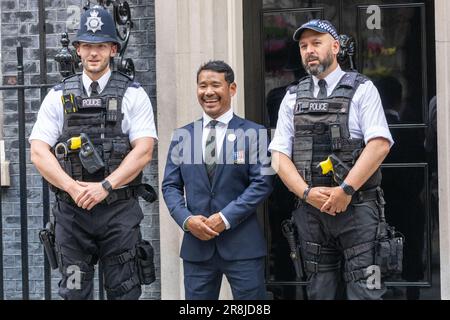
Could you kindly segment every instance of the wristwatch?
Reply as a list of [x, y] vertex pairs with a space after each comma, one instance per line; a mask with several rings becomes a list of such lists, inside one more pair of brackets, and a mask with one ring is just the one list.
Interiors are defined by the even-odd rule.
[[101, 183], [102, 187], [107, 191], [108, 191], [109, 194], [113, 189], [111, 184], [108, 180], [104, 179]]
[[355, 192], [354, 188], [350, 185], [349, 185], [344, 182], [342, 182], [342, 184], [340, 186], [347, 195], [352, 196]]
[[302, 200], [306, 202], [307, 200], [307, 198], [311, 189], [309, 186], [304, 190], [303, 195], [303, 196]]

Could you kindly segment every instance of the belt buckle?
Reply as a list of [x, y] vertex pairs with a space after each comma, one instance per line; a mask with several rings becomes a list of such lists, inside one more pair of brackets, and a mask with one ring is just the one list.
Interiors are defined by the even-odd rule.
[[[306, 242], [306, 244], [307, 248], [306, 248], [308, 252], [317, 256], [319, 256], [321, 252], [321, 245], [319, 244], [314, 243], [310, 242]], [[314, 248], [315, 250], [313, 251], [309, 250], [309, 248]]]
[[318, 264], [317, 262], [310, 261], [306, 261], [306, 270], [309, 272], [314, 273], [318, 273], [319, 269]]
[[357, 192], [356, 196], [358, 203], [360, 203], [364, 202], [364, 196], [363, 191], [358, 191], [360, 192]]
[[113, 190], [106, 198], [105, 201], [107, 205], [109, 205], [114, 202], [117, 201], [118, 197], [117, 192], [116, 194]]

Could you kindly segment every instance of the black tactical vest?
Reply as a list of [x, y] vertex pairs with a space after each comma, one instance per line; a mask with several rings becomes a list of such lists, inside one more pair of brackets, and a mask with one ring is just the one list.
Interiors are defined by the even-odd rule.
[[[89, 98], [84, 88], [81, 75], [76, 75], [66, 78], [61, 85], [57, 86], [55, 90], [63, 90], [64, 123], [61, 137], [58, 142], [65, 143], [73, 137], [79, 137], [82, 132], [88, 136], [105, 164], [105, 168], [91, 174], [83, 167], [77, 151], [69, 151], [66, 157], [57, 159], [66, 173], [76, 180], [88, 182], [99, 182], [116, 170], [131, 149], [129, 138], [122, 131], [123, 114], [121, 109], [123, 97], [129, 86], [139, 88], [139, 83], [134, 83], [130, 78], [118, 72], [112, 72], [110, 79], [101, 93], [97, 96]], [[128, 185], [136, 185], [141, 183], [142, 173], [141, 173]]]
[[[348, 72], [341, 79], [331, 95], [324, 99], [318, 99], [313, 96], [314, 85], [311, 77], [302, 78], [297, 86], [291, 88], [289, 92], [297, 94], [294, 116], [295, 134], [293, 146], [293, 161], [298, 171], [307, 184], [312, 187], [321, 186], [336, 186], [337, 182], [333, 178], [332, 174], [323, 175], [318, 163], [326, 160], [332, 153], [351, 169], [365, 146], [363, 139], [351, 139], [348, 124], [351, 101], [360, 84], [365, 83], [368, 79], [359, 73]], [[381, 182], [381, 173], [379, 169], [365, 184], [360, 190], [366, 190], [378, 186]]]

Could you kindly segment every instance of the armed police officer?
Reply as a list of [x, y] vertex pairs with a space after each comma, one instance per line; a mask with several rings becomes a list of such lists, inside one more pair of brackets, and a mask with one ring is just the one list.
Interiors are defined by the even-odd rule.
[[[299, 237], [299, 242], [309, 283], [307, 290], [310, 299], [336, 299], [341, 278], [346, 281], [347, 299], [380, 299], [385, 291], [385, 286], [374, 283], [369, 287], [367, 280], [375, 266], [375, 248], [383, 202], [382, 192], [380, 188], [381, 176], [379, 168], [393, 143], [386, 121], [378, 92], [371, 81], [359, 73], [342, 71], [336, 58], [340, 48], [337, 31], [331, 23], [325, 20], [311, 20], [297, 29], [293, 37], [299, 44], [303, 65], [309, 75], [290, 88], [281, 104], [275, 136], [269, 148], [272, 152], [273, 166], [285, 184], [299, 199], [297, 208], [293, 214]], [[344, 268], [341, 272], [341, 260], [345, 260]]]
[[51, 90], [43, 101], [30, 138], [31, 148], [31, 159], [41, 174], [56, 190], [56, 201], [54, 206], [56, 246], [59, 268], [62, 274], [62, 279], [59, 284], [59, 294], [65, 299], [93, 299], [94, 265], [100, 260], [104, 270], [103, 276], [108, 299], [138, 299], [141, 294], [141, 284], [149, 281], [148, 267], [153, 254], [150, 244], [141, 238], [140, 225], [143, 215], [137, 199], [138, 195], [148, 195], [148, 186], [141, 183], [142, 171], [151, 159], [156, 133], [151, 102], [143, 88], [123, 74], [111, 70], [110, 62], [120, 48], [113, 19], [106, 9], [100, 6], [95, 6], [82, 13], [80, 28], [73, 43], [83, 64], [83, 74], [69, 77]]

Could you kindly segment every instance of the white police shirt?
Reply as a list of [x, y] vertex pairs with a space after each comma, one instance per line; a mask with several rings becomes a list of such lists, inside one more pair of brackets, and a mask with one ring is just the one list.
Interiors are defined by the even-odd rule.
[[[364, 139], [366, 144], [371, 140], [375, 138], [384, 138], [389, 140], [391, 148], [394, 143], [387, 123], [378, 91], [372, 81], [368, 81], [363, 84], [360, 84], [351, 102], [351, 106], [349, 112], [349, 129], [351, 138], [355, 138]], [[294, 111], [297, 95], [294, 93], [287, 92], [280, 106], [275, 134], [273, 139], [269, 146], [269, 151], [276, 151], [284, 154], [291, 158], [294, 137], [295, 133], [294, 124]], [[345, 73], [338, 65], [336, 70], [329, 74], [325, 79], [327, 83], [327, 96], [331, 94]], [[318, 83], [319, 79], [313, 75], [314, 89], [314, 96], [317, 97], [320, 89]]]
[[[129, 87], [125, 92], [122, 103], [122, 111], [124, 115], [122, 123], [122, 130], [124, 134], [128, 134], [130, 142], [140, 138], [148, 137], [157, 138], [152, 105], [148, 95], [142, 87], [137, 88]], [[64, 110], [61, 100], [63, 90], [56, 91], [52, 88], [43, 101], [39, 110], [36, 122], [28, 141], [36, 140], [40, 140], [53, 147], [61, 136], [64, 122]], [[105, 87], [111, 75], [111, 71], [109, 71], [97, 81], [99, 83], [98, 92], [100, 93]], [[93, 81], [83, 72], [82, 78], [83, 86], [90, 97], [91, 91], [90, 86]]]

